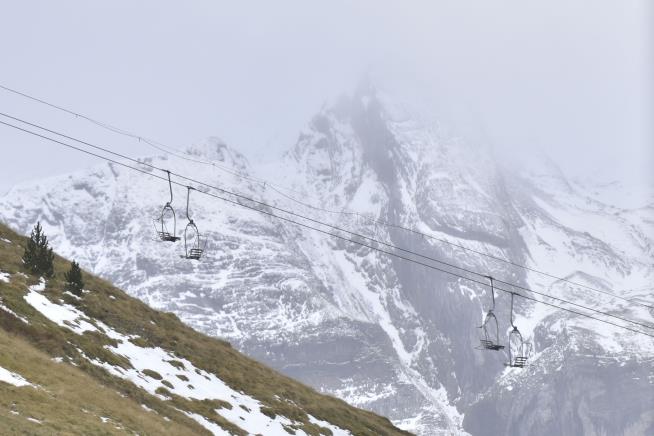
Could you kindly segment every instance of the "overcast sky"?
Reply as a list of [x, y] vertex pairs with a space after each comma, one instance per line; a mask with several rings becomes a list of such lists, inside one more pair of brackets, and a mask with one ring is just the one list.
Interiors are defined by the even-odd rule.
[[[322, 104], [350, 91], [367, 71], [378, 84], [407, 99], [420, 95], [452, 131], [473, 141], [488, 142], [502, 150], [547, 151], [569, 174], [644, 183], [652, 182], [654, 162], [654, 106], [653, 11], [648, 0], [575, 0], [383, 1], [375, 0], [285, 1], [192, 1], [184, 2], [119, 0], [105, 1], [36, 1], [5, 2], [0, 15], [0, 83], [179, 148], [215, 134], [251, 158], [269, 158], [292, 145], [301, 129]], [[66, 172], [93, 161], [0, 126], [0, 193], [19, 181]], [[137, 155], [153, 151], [134, 141], [101, 132], [81, 121], [0, 91], [0, 112], [22, 117]], [[34, 156], [56, 152], [46, 159]]]

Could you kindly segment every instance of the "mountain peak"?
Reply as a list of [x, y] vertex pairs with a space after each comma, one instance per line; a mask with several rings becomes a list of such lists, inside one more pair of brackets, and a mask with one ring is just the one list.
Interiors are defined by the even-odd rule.
[[227, 145], [227, 144], [222, 138], [215, 136], [211, 136], [201, 141], [194, 143], [186, 149], [186, 153], [200, 159], [216, 162], [221, 162], [238, 169], [242, 171], [247, 169], [248, 165], [247, 159], [240, 153]]
[[225, 151], [228, 149], [226, 142], [219, 137], [215, 136], [211, 136], [201, 141], [194, 143], [186, 149], [187, 153], [195, 156], [213, 160], [225, 161], [226, 155]]

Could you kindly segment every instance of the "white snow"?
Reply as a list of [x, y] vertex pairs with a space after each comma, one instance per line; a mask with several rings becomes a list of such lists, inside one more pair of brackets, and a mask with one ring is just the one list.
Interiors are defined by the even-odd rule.
[[361, 407], [369, 403], [370, 403], [392, 397], [397, 394], [397, 390], [391, 385], [383, 384], [379, 384], [375, 386], [370, 386], [367, 390], [362, 392], [353, 379], [349, 378], [347, 379], [343, 379], [342, 382], [345, 387], [333, 391], [330, 393], [347, 402], [347, 403], [356, 407]]
[[10, 283], [10, 274], [2, 271], [0, 269], [0, 282]]
[[4, 238], [0, 238], [0, 242], [1, 241], [5, 243], [10, 244], [13, 243], [9, 240]]
[[74, 294], [68, 291], [65, 291], [63, 294], [68, 296], [77, 300], [81, 300], [81, 298]]
[[212, 432], [213, 435], [218, 436], [229, 436], [231, 434], [218, 425], [210, 421], [203, 416], [198, 414], [182, 411], [184, 413], [191, 418], [197, 422], [208, 430]]
[[149, 412], [155, 413], [157, 412], [146, 405], [145, 404], [141, 404], [141, 407], [145, 410]]
[[39, 283], [35, 285], [29, 286], [29, 291], [40, 292], [44, 291], [46, 286], [46, 282], [44, 278], [42, 276], [39, 280]]
[[19, 387], [28, 386], [34, 386], [24, 378], [18, 374], [9, 371], [2, 367], [0, 367], [0, 381], [6, 383]]
[[420, 421], [422, 417], [420, 413], [418, 415], [408, 418], [400, 420], [393, 421], [393, 424], [400, 429], [412, 432], [415, 432], [419, 425]]
[[82, 334], [87, 331], [97, 331], [97, 328], [85, 320], [86, 316], [79, 310], [69, 305], [63, 304], [61, 305], [53, 303], [44, 296], [40, 292], [45, 289], [45, 281], [42, 280], [40, 285], [30, 286], [28, 294], [23, 297], [27, 302], [44, 316], [60, 326], [65, 327], [78, 334]]
[[333, 425], [325, 421], [320, 420], [316, 418], [311, 415], [308, 415], [309, 421], [312, 423], [322, 427], [327, 428], [332, 431], [333, 436], [350, 436], [351, 434], [349, 431], [341, 429], [341, 428]]

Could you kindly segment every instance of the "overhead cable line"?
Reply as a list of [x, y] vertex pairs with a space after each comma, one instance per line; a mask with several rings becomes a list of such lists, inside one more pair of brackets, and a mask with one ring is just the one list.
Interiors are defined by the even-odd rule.
[[[335, 230], [347, 233], [355, 237], [361, 238], [387, 247], [456, 269], [460, 271], [475, 275], [481, 277], [487, 277], [486, 275], [470, 269], [461, 267], [445, 261], [409, 250], [384, 241], [369, 237], [353, 231], [317, 220], [295, 212], [275, 206], [217, 186], [211, 185], [196, 179], [158, 167], [149, 163], [140, 161], [120, 153], [115, 152], [104, 147], [98, 146], [26, 121], [21, 120], [17, 118], [9, 116], [0, 112], [0, 115], [6, 116], [37, 128], [80, 143], [93, 148], [133, 162], [139, 164], [147, 166], [154, 169], [172, 174], [180, 178], [236, 197], [266, 207], [321, 225], [326, 226]], [[539, 295], [554, 299], [575, 306], [603, 314], [614, 318], [650, 329], [654, 329], [654, 327], [646, 323], [630, 320], [621, 316], [597, 310], [565, 299], [547, 294], [510, 282], [499, 279], [495, 279], [496, 282]], [[29, 130], [20, 129], [32, 134]], [[12, 127], [17, 126], [8, 125]]]
[[[93, 148], [133, 162], [139, 164], [174, 175], [180, 178], [209, 188], [218, 190], [222, 192], [293, 216], [343, 232], [347, 233], [355, 237], [361, 238], [387, 247], [456, 269], [460, 271], [475, 275], [486, 279], [487, 275], [429, 256], [418, 253], [414, 251], [403, 248], [391, 243], [372, 238], [350, 230], [317, 220], [295, 212], [254, 199], [244, 195], [185, 176], [181, 174], [170, 171], [111, 150], [49, 129], [5, 114], [0, 111], [0, 115], [11, 118], [40, 129], [77, 142]], [[601, 311], [558, 297], [547, 294], [510, 282], [499, 279], [494, 279], [496, 282], [522, 290], [557, 300], [571, 305], [589, 310], [609, 316], [614, 318], [650, 329], [654, 329], [654, 326], [637, 321], [630, 320], [621, 316]]]
[[[349, 242], [410, 262], [485, 286], [489, 286], [487, 283], [443, 269], [409, 257], [368, 244], [297, 221], [274, 213], [208, 192], [197, 191], [201, 193], [269, 216]], [[5, 122], [0, 121], [4, 125], [81, 152], [162, 180], [168, 181], [168, 179], [150, 172], [75, 146]], [[551, 303], [546, 302], [527, 295], [503, 288], [495, 287], [495, 289], [543, 304], [618, 327], [635, 333], [639, 333], [654, 338], [654, 335], [623, 325]], [[582, 308], [604, 316], [615, 318], [628, 323], [649, 327], [649, 326], [608, 313], [543, 293], [536, 292], [530, 290], [530, 292]], [[139, 165], [145, 165], [158, 170], [168, 172], [168, 170], [164, 170], [143, 162], [126, 157]], [[339, 229], [322, 222], [312, 220], [317, 223], [338, 230], [352, 234], [346, 230]], [[188, 185], [177, 182], [171, 182], [176, 185], [188, 188]], [[488, 277], [474, 271], [466, 271], [484, 277]], [[422, 256], [417, 253], [403, 250], [413, 255]], [[213, 187], [223, 192], [230, 194], [221, 188]], [[105, 151], [116, 155], [120, 154], [109, 151]], [[202, 185], [203, 183], [195, 182]], [[379, 242], [374, 240], [371, 242]]]
[[638, 301], [640, 297], [632, 298], [622, 297], [614, 293], [574, 281], [568, 278], [559, 276], [485, 252], [439, 237], [428, 234], [409, 227], [379, 219], [370, 218], [359, 212], [344, 210], [337, 211], [320, 207], [304, 202], [282, 192], [279, 189], [302, 194], [292, 189], [224, 167], [211, 161], [191, 157], [186, 153], [175, 148], [117, 127], [63, 107], [0, 84], [0, 88], [23, 97], [90, 122], [100, 127], [121, 135], [127, 136], [149, 145], [158, 150], [188, 161], [212, 166], [235, 176], [257, 183], [274, 191], [291, 201], [317, 211], [334, 214], [357, 216], [371, 224], [375, 224], [404, 231], [467, 251], [519, 268], [576, 286], [580, 287], [650, 309], [654, 309], [654, 303], [649, 302], [645, 303]]
[[163, 152], [187, 161], [212, 166], [236, 176], [250, 181], [271, 186], [275, 186], [281, 189], [301, 194], [293, 189], [272, 183], [235, 170], [231, 170], [212, 161], [191, 157], [185, 152], [160, 142], [131, 132], [80, 113], [11, 88], [0, 84], [0, 88], [12, 93], [63, 112], [78, 118], [83, 119], [97, 126], [115, 133], [135, 139]]

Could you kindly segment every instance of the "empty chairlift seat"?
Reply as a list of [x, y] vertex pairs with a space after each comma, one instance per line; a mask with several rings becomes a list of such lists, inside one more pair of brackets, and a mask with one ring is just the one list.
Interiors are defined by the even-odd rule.
[[202, 238], [197, 227], [189, 213], [189, 205], [190, 193], [193, 188], [189, 186], [187, 188], [187, 203], [186, 214], [188, 222], [184, 231], [184, 241], [185, 253], [179, 257], [194, 260], [200, 260], [204, 252], [204, 245], [206, 244], [206, 240], [202, 241]]
[[[177, 242], [180, 238], [176, 236], [176, 217], [175, 212], [172, 206], [173, 197], [172, 184], [170, 176], [170, 171], [166, 171], [168, 176], [170, 195], [170, 200], [163, 207], [159, 218], [155, 219], [154, 222], [155, 230], [160, 241], [169, 242]], [[172, 229], [172, 232], [169, 230]]]
[[499, 343], [499, 328], [498, 321], [494, 313], [495, 303], [493, 279], [490, 275], [486, 277], [490, 279], [491, 298], [492, 296], [492, 304], [485, 317], [483, 324], [478, 328], [481, 330], [480, 335], [480, 343], [481, 349], [492, 350], [500, 350], [505, 347]]
[[514, 294], [512, 291], [511, 296], [511, 316], [510, 320], [512, 329], [509, 333], [508, 339], [509, 343], [508, 348], [509, 361], [504, 364], [509, 367], [524, 368], [527, 363], [528, 358], [531, 351], [531, 344], [525, 341], [522, 335], [513, 322], [513, 304]]

